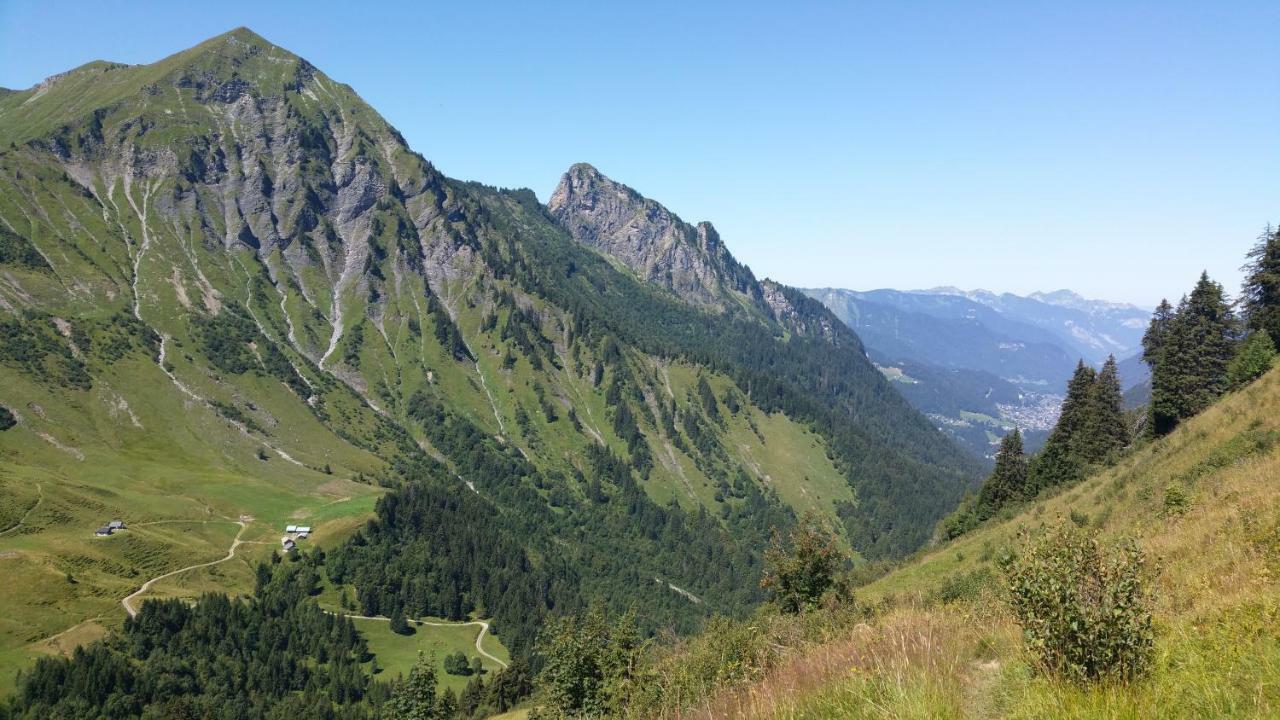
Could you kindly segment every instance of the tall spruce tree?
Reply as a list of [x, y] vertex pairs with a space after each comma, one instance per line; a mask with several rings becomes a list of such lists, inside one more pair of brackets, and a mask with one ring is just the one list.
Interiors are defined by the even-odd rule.
[[383, 707], [383, 719], [388, 720], [445, 720], [437, 699], [437, 680], [433, 660], [425, 656], [420, 652], [417, 660], [406, 679], [400, 681], [393, 685], [391, 697]]
[[1181, 421], [1202, 411], [1224, 393], [1228, 387], [1228, 366], [1234, 356], [1238, 329], [1234, 313], [1221, 285], [1203, 273], [1189, 297], [1184, 298], [1165, 329], [1152, 373], [1151, 428], [1156, 436], [1167, 434]]
[[1155, 310], [1148, 328], [1142, 339], [1143, 355], [1143, 361], [1153, 369], [1157, 363], [1167, 335], [1169, 325], [1175, 314], [1174, 308], [1166, 299], [1162, 299], [1160, 303]]
[[1127, 426], [1124, 419], [1123, 396], [1118, 373], [1118, 367], [1114, 356], [1109, 356], [1091, 387], [1089, 400], [1081, 430], [1081, 440], [1077, 444], [1081, 459], [1087, 462], [1099, 462], [1107, 458], [1109, 454], [1124, 447], [1129, 442]]
[[[1171, 342], [1176, 340], [1181, 351], [1182, 340], [1180, 335], [1175, 338], [1175, 328], [1178, 318], [1188, 305], [1188, 299], [1184, 294], [1176, 310], [1164, 313], [1162, 317], [1153, 317], [1152, 323], [1144, 339], [1144, 358], [1151, 368], [1151, 398], [1149, 403], [1147, 429], [1154, 436], [1158, 437], [1168, 433], [1175, 427], [1183, 410], [1180, 401], [1179, 362], [1165, 362]], [[1162, 308], [1167, 308], [1167, 302], [1162, 302]]]
[[1280, 338], [1280, 229], [1268, 225], [1259, 237], [1256, 244], [1248, 254], [1248, 262], [1242, 269], [1246, 274], [1241, 298], [1248, 329], [1265, 331], [1272, 340]]
[[999, 450], [996, 455], [994, 469], [979, 491], [976, 512], [979, 521], [988, 519], [996, 513], [999, 509], [1012, 502], [1024, 499], [1028, 496], [1027, 480], [1028, 470], [1022, 437], [1018, 428], [1003, 436]]
[[1080, 457], [1086, 457], [1085, 449], [1088, 444], [1086, 430], [1098, 373], [1081, 359], [1069, 383], [1058, 421], [1047, 442], [1063, 444], [1071, 454]]
[[1080, 360], [1068, 386], [1059, 417], [1042, 450], [1031, 463], [1028, 486], [1029, 494], [1033, 494], [1045, 488], [1079, 479], [1083, 463], [1083, 449], [1086, 444], [1085, 429], [1097, 378], [1096, 371]]

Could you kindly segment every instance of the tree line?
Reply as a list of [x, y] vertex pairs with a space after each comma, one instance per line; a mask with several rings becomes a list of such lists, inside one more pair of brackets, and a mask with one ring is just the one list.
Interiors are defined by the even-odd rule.
[[1203, 273], [1189, 295], [1183, 296], [1176, 307], [1162, 299], [1143, 338], [1143, 359], [1152, 369], [1152, 394], [1147, 417], [1147, 430], [1153, 438], [1168, 434], [1181, 422], [1205, 409], [1224, 393], [1250, 381], [1267, 371], [1275, 354], [1274, 340], [1280, 337], [1280, 231], [1268, 225], [1247, 257], [1246, 276], [1239, 302], [1232, 304], [1221, 285]]
[[58, 718], [224, 718], [228, 720], [272, 720], [303, 717], [327, 720], [371, 720], [389, 689], [371, 679], [362, 666], [371, 658], [365, 641], [350, 619], [325, 613], [308, 598], [319, 589], [317, 568], [303, 556], [298, 561], [259, 566], [255, 591], [245, 602], [219, 594], [207, 594], [192, 606], [180, 599], [144, 601], [136, 617], [126, 619], [123, 630], [75, 651], [70, 657], [43, 657], [19, 677], [15, 694], [0, 706], [0, 717], [6, 720]]
[[1081, 361], [1069, 383], [1058, 421], [1041, 451], [1033, 457], [1026, 456], [1020, 431], [1016, 428], [1002, 439], [994, 468], [976, 495], [970, 496], [939, 525], [943, 539], [955, 538], [997, 514], [1002, 508], [1032, 499], [1043, 490], [1081, 480], [1090, 465], [1112, 461], [1122, 449], [1134, 442], [1164, 436], [1228, 392], [1261, 376], [1272, 366], [1276, 353], [1273, 338], [1280, 337], [1280, 230], [1268, 225], [1248, 254], [1244, 284], [1239, 300], [1234, 304], [1220, 285], [1203, 272], [1191, 291], [1174, 306], [1165, 299], [1157, 306], [1142, 341], [1143, 359], [1152, 369], [1152, 394], [1138, 427], [1132, 429], [1125, 416], [1116, 364], [1113, 356], [1096, 372]]

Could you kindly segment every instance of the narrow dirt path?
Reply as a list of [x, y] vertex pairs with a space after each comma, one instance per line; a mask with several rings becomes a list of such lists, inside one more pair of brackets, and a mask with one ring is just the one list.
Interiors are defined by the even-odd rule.
[[[508, 668], [508, 663], [492, 655], [483, 649], [482, 642], [485, 636], [489, 631], [489, 623], [485, 621], [453, 622], [438, 622], [409, 619], [409, 623], [422, 626], [445, 627], [480, 626], [481, 630], [476, 638], [475, 647], [479, 654], [504, 668]], [[389, 617], [359, 615], [333, 612], [328, 610], [323, 611], [328, 614], [356, 619], [389, 622]]]
[[242, 542], [241, 537], [248, 525], [242, 520], [232, 521], [228, 520], [224, 522], [233, 522], [241, 527], [234, 538], [226, 556], [216, 560], [188, 566], [157, 576], [147, 581], [136, 591], [123, 599], [121, 603], [130, 617], [136, 617], [137, 612], [132, 603], [134, 599], [148, 591], [156, 582], [182, 573], [191, 570], [215, 565], [224, 562], [233, 558], [236, 550]]
[[38, 494], [36, 503], [31, 506], [15, 524], [1, 531], [0, 532], [0, 537], [24, 526], [25, 522], [35, 510], [39, 507], [43, 500], [42, 484], [36, 483]]

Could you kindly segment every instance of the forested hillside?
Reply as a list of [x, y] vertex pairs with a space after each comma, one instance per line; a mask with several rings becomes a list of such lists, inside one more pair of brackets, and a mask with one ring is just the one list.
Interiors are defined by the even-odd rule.
[[[527, 657], [543, 618], [581, 609], [599, 597], [613, 610], [634, 606], [644, 630], [695, 631], [710, 614], [745, 615], [764, 598], [758, 586], [769, 533], [811, 510], [838, 528], [840, 546], [867, 557], [898, 557], [919, 547], [977, 479], [980, 467], [913, 410], [865, 357], [860, 340], [819, 303], [737, 264], [710, 225], [694, 227], [597, 173], [586, 180], [627, 196], [617, 218], [647, 238], [675, 238], [712, 271], [706, 283], [641, 270], [580, 233], [600, 220], [568, 205], [546, 208], [528, 190], [505, 190], [445, 178], [354, 92], [296, 56], [241, 28], [149, 66], [91, 63], [0, 99], [0, 447], [3, 451], [0, 556], [25, 589], [6, 596], [0, 662], [9, 674], [38, 654], [59, 651], [123, 628], [122, 598], [137, 592], [193, 598], [205, 590], [245, 594], [285, 525], [310, 521], [327, 556], [320, 584], [369, 616], [493, 617], [512, 653]], [[117, 517], [131, 529], [95, 539], [94, 529]]]
[[941, 527], [937, 543], [900, 563], [839, 573], [839, 550], [822, 524], [811, 518], [772, 544], [764, 573], [772, 602], [748, 621], [724, 620], [685, 644], [636, 654], [623, 641], [629, 617], [588, 619], [612, 628], [598, 654], [577, 653], [552, 642], [548, 664], [584, 660], [605, 674], [604, 689], [580, 699], [563, 694], [563, 677], [547, 674], [540, 698], [561, 718], [583, 708], [613, 717], [782, 718], [873, 717], [1273, 717], [1280, 711], [1277, 568], [1280, 551], [1280, 489], [1273, 481], [1280, 459], [1280, 371], [1270, 336], [1280, 302], [1280, 234], [1268, 226], [1249, 255], [1244, 291], [1236, 304], [1205, 274], [1177, 306], [1161, 303], [1142, 342], [1155, 385], [1167, 393], [1139, 412], [1125, 412], [1114, 357], [1096, 371], [1081, 360], [1068, 387], [1059, 420], [1042, 450], [1028, 453], [1016, 429], [1004, 438], [991, 476]]

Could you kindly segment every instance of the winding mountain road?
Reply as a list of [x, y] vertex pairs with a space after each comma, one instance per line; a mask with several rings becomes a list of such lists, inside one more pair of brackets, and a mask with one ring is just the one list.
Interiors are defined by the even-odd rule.
[[195, 569], [212, 566], [224, 562], [233, 558], [236, 550], [242, 543], [241, 538], [247, 526], [244, 520], [226, 521], [236, 523], [240, 528], [234, 538], [226, 556], [219, 559], [203, 563], [195, 564], [178, 569], [155, 577], [147, 581], [136, 591], [123, 599], [121, 603], [130, 617], [136, 617], [137, 612], [132, 603], [134, 599], [148, 591], [158, 581]]

